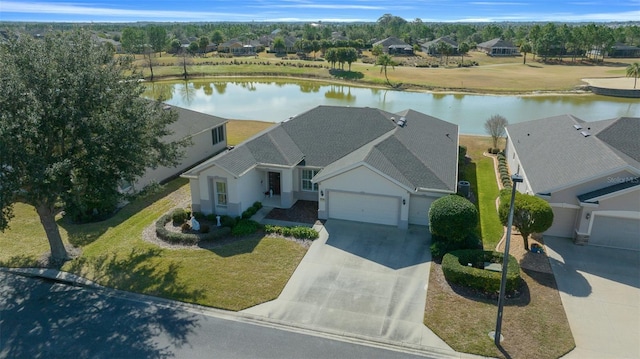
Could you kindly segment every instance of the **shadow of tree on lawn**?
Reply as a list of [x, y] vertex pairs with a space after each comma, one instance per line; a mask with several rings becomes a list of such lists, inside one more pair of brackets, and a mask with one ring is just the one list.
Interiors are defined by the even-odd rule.
[[179, 268], [177, 264], [173, 263], [164, 264], [153, 260], [161, 255], [162, 249], [133, 249], [125, 256], [118, 256], [114, 254], [108, 254], [88, 259], [84, 257], [79, 258], [72, 262], [69, 271], [80, 276], [87, 277], [102, 285], [122, 290], [158, 296], [180, 301], [195, 302], [204, 296], [204, 290], [191, 290], [178, 278]]

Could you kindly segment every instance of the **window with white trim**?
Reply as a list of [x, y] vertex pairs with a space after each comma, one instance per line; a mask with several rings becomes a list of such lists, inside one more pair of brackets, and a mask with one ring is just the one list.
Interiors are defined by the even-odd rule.
[[222, 126], [221, 126], [214, 128], [212, 131], [212, 139], [213, 145], [215, 145], [223, 141], [224, 141], [224, 127]]
[[216, 199], [216, 205], [222, 206], [226, 206], [227, 204], [227, 186], [226, 182], [220, 182], [216, 181], [215, 183]]
[[320, 170], [313, 170], [303, 169], [302, 172], [302, 190], [305, 191], [312, 191], [317, 192], [319, 187], [317, 183], [312, 183], [311, 180], [319, 171]]

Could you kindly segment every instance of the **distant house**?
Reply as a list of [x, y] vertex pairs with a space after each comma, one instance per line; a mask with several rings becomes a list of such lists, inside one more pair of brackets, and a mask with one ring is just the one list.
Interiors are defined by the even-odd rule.
[[509, 125], [506, 129], [508, 141], [505, 152], [511, 172], [522, 174], [524, 182], [518, 185], [518, 190], [545, 199], [552, 207], [554, 214], [553, 225], [544, 233], [553, 236], [574, 238], [575, 243], [640, 250], [640, 141], [640, 118], [624, 117], [591, 122], [586, 122], [569, 114]]
[[395, 37], [389, 37], [387, 38], [373, 43], [373, 47], [380, 45], [382, 48], [384, 53], [399, 55], [413, 55], [413, 47], [401, 40]]
[[168, 127], [173, 133], [161, 140], [168, 143], [184, 139], [190, 139], [192, 143], [185, 149], [185, 153], [180, 163], [174, 167], [168, 167], [160, 166], [154, 169], [150, 169], [134, 183], [121, 184], [121, 190], [125, 192], [137, 192], [153, 182], [160, 183], [172, 178], [176, 177], [186, 170], [225, 150], [227, 146], [226, 124], [228, 120], [218, 117], [178, 107], [165, 105], [167, 111], [172, 110], [178, 112], [178, 120]]
[[484, 52], [490, 56], [515, 56], [519, 55], [519, 51], [518, 47], [514, 46], [510, 41], [504, 40], [500, 38], [496, 38], [479, 44], [475, 47], [480, 51]]
[[[237, 39], [233, 39], [218, 45], [218, 51], [221, 52], [233, 54], [235, 56], [254, 56], [257, 52], [257, 48], [256, 44], [252, 43], [245, 43]], [[260, 44], [257, 45], [260, 46]]]
[[241, 144], [208, 160], [181, 175], [190, 180], [193, 210], [211, 214], [238, 216], [257, 200], [270, 207], [290, 208], [299, 200], [316, 201], [320, 220], [331, 218], [389, 225], [405, 228], [410, 224], [428, 225], [428, 211], [433, 200], [457, 192], [458, 126], [454, 124], [411, 110], [393, 113], [373, 108], [319, 106], [268, 129]]
[[432, 56], [436, 56], [440, 55], [438, 49], [439, 44], [443, 42], [447, 44], [451, 50], [449, 55], [458, 55], [458, 43], [452, 39], [448, 36], [444, 36], [421, 44], [422, 51]]
[[608, 56], [614, 58], [640, 58], [640, 47], [628, 45], [618, 43], [613, 45], [608, 53]]

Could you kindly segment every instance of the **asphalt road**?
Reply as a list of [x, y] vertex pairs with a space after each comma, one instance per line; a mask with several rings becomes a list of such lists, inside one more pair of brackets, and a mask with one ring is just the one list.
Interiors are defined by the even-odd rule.
[[404, 351], [394, 351], [382, 346], [357, 343], [304, 333], [252, 321], [231, 315], [218, 315], [140, 296], [124, 294], [117, 291], [72, 286], [51, 281], [0, 272], [0, 358], [213, 358], [416, 358], [425, 357]]

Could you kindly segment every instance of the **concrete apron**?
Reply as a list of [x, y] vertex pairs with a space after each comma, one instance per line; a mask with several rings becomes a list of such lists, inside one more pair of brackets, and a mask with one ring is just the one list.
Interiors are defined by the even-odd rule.
[[424, 312], [431, 256], [428, 247], [430, 235], [426, 227], [412, 226], [407, 230], [400, 230], [395, 227], [334, 220], [328, 220], [324, 228], [320, 226], [320, 238], [314, 242], [283, 290], [278, 299], [248, 309], [243, 312], [299, 325], [309, 329], [399, 343], [454, 352], [450, 347], [423, 324]]

